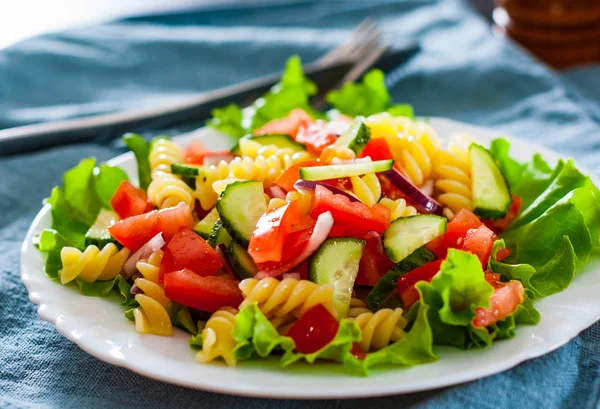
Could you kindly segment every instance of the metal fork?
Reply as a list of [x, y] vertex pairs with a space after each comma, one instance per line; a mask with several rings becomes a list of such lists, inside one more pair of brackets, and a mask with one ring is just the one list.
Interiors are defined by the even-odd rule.
[[[212, 108], [232, 103], [247, 104], [256, 99], [280, 79], [281, 73], [277, 73], [223, 88], [202, 93], [172, 105], [132, 112], [120, 112], [48, 123], [36, 124], [0, 130], [0, 156], [24, 150], [38, 149], [62, 143], [86, 141], [102, 133], [112, 135], [146, 126], [159, 127], [170, 123], [187, 121], [193, 118], [198, 120], [209, 117]], [[346, 40], [312, 64], [304, 65], [306, 73], [317, 82], [322, 93], [334, 88], [337, 84], [337, 79], [349, 70], [353, 73], [351, 77], [345, 76], [344, 83], [357, 78], [383, 53], [381, 42], [381, 33], [372, 19], [366, 18], [351, 34]], [[322, 107], [325, 101], [318, 97], [319, 103]], [[349, 61], [356, 64], [353, 68], [349, 68]]]

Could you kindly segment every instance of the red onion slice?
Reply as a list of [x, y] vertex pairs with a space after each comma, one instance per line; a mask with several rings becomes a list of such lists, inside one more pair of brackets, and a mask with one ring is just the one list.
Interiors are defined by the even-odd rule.
[[317, 185], [323, 186], [329, 190], [333, 193], [345, 196], [352, 202], [359, 202], [359, 199], [352, 195], [340, 189], [322, 182], [314, 181], [302, 180], [298, 180], [294, 185], [295, 188], [299, 190], [304, 189], [315, 190]]
[[419, 212], [438, 215], [442, 216], [443, 207], [441, 204], [424, 193], [411, 183], [408, 179], [395, 169], [392, 169], [381, 173], [386, 178], [395, 186], [403, 192], [413, 203]]
[[162, 248], [166, 244], [162, 236], [162, 232], [160, 232], [151, 239], [132, 255], [129, 258], [125, 263], [123, 267], [123, 270], [126, 276], [126, 277], [130, 277], [137, 271], [136, 264], [140, 259], [146, 259], [155, 251]]
[[294, 258], [272, 269], [261, 271], [254, 278], [261, 279], [267, 277], [277, 277], [289, 271], [304, 261], [314, 253], [323, 243], [327, 238], [334, 224], [334, 220], [332, 214], [328, 211], [318, 216], [313, 232], [303, 252]]
[[135, 295], [139, 294], [143, 294], [143, 290], [140, 288], [135, 284], [131, 287], [130, 292], [130, 294]]
[[278, 186], [275, 185], [268, 188], [270, 196], [273, 198], [276, 198], [284, 200], [286, 199], [286, 195], [282, 188]]

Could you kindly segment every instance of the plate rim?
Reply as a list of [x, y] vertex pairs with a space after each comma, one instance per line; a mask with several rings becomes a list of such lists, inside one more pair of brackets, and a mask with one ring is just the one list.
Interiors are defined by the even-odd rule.
[[[48, 216], [50, 205], [45, 204], [35, 217], [28, 229], [20, 250], [20, 277], [28, 292], [29, 300], [38, 305], [37, 312], [40, 318], [55, 326], [57, 332], [87, 353], [109, 364], [125, 368], [143, 376], [163, 382], [195, 389], [238, 396], [258, 398], [307, 399], [330, 399], [359, 398], [394, 395], [425, 391], [456, 385], [504, 372], [524, 362], [551, 352], [566, 344], [600, 319], [600, 307], [595, 315], [590, 314], [586, 320], [558, 341], [544, 347], [529, 349], [511, 360], [496, 361], [493, 365], [479, 368], [454, 378], [448, 377], [438, 382], [433, 386], [424, 382], [403, 390], [385, 385], [365, 391], [355, 390], [346, 390], [338, 392], [334, 390], [312, 392], [302, 391], [292, 392], [264, 386], [260, 387], [245, 385], [241, 388], [235, 384], [209, 382], [200, 385], [197, 379], [185, 380], [181, 379], [175, 380], [167, 375], [158, 374], [139, 367], [135, 360], [127, 359], [106, 349], [102, 350], [95, 344], [83, 341], [84, 337], [79, 336], [74, 328], [69, 327], [63, 319], [63, 314], [37, 293], [36, 282], [29, 277], [26, 256], [32, 246], [31, 240], [41, 220]], [[478, 126], [441, 117], [430, 117], [429, 120], [434, 129], [440, 126], [456, 127], [480, 134], [500, 133], [509, 140], [517, 140], [519, 144], [526, 146], [532, 151], [559, 157], [564, 156], [543, 146], [537, 145], [520, 138], [516, 138], [492, 128]], [[110, 159], [107, 163], [114, 164], [128, 161], [134, 156], [130, 151]], [[174, 141], [190, 139], [198, 130], [174, 137]], [[597, 178], [594, 174], [578, 164], [578, 168], [589, 173], [597, 183]], [[52, 283], [42, 271], [43, 280]], [[395, 371], [405, 371], [411, 368], [396, 368]], [[236, 367], [227, 369], [237, 371]]]

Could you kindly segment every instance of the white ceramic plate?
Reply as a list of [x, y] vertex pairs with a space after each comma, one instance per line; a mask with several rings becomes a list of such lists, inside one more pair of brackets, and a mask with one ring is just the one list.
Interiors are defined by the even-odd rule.
[[[39, 305], [38, 312], [41, 318], [55, 325], [61, 334], [95, 357], [112, 364], [125, 367], [145, 376], [184, 386], [229, 394], [278, 398], [342, 398], [374, 396], [412, 392], [448, 386], [494, 374], [508, 369], [524, 361], [547, 353], [563, 345], [600, 319], [600, 305], [597, 296], [600, 292], [600, 261], [591, 261], [566, 291], [534, 303], [543, 317], [537, 326], [520, 326], [514, 338], [496, 343], [490, 348], [467, 351], [450, 348], [435, 348], [441, 360], [434, 363], [410, 368], [383, 368], [375, 371], [367, 378], [349, 376], [343, 373], [340, 365], [330, 364], [307, 365], [297, 364], [285, 369], [280, 369], [276, 360], [239, 363], [238, 367], [230, 368], [222, 364], [198, 364], [194, 359], [194, 352], [187, 346], [188, 335], [178, 329], [172, 337], [136, 334], [133, 324], [123, 317], [123, 307], [113, 300], [82, 296], [75, 290], [48, 279], [43, 272], [43, 258], [31, 243], [31, 239], [43, 229], [51, 226], [49, 207], [45, 206], [34, 220], [22, 246], [21, 277], [29, 292], [31, 301]], [[486, 145], [493, 138], [499, 136], [499, 132], [435, 117], [430, 122], [442, 137], [458, 132], [470, 133]], [[541, 152], [548, 161], [555, 161], [560, 157], [556, 153], [510, 137], [512, 144], [512, 152], [518, 159], [526, 160], [535, 152]], [[221, 136], [208, 128], [175, 139], [184, 145], [196, 136], [210, 148], [223, 149], [229, 143]], [[129, 153], [113, 159], [110, 164], [123, 167], [132, 179], [136, 180], [136, 165], [133, 155]], [[600, 184], [598, 178], [594, 178], [595, 183]]]

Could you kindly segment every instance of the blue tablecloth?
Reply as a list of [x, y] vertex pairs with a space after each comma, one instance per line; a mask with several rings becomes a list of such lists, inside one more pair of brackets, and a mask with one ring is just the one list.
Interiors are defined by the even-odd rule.
[[[391, 91], [396, 101], [411, 101], [420, 115], [441, 115], [473, 123], [500, 128], [571, 155], [596, 172], [600, 171], [600, 68], [581, 68], [562, 76], [549, 70], [510, 42], [493, 36], [486, 22], [460, 0], [354, 1], [314, 1], [271, 6], [240, 6], [132, 19], [39, 37], [0, 51], [0, 128], [76, 116], [157, 105], [183, 97], [190, 93], [210, 89], [278, 70], [290, 53], [299, 53], [308, 63], [342, 40], [350, 28], [369, 14], [377, 19], [393, 43], [394, 39], [413, 38], [420, 40], [422, 51], [390, 75]], [[600, 324], [591, 327], [567, 345], [543, 357], [525, 363], [504, 373], [448, 389], [368, 400], [312, 402], [247, 399], [202, 392], [160, 383], [96, 360], [59, 335], [51, 325], [39, 319], [19, 278], [19, 250], [24, 234], [51, 187], [61, 181], [62, 173], [84, 156], [93, 155], [104, 161], [120, 152], [119, 144], [102, 142], [65, 146], [0, 159], [0, 408], [155, 408], [214, 407], [248, 408], [402, 407], [435, 408], [597, 408], [600, 396]]]

